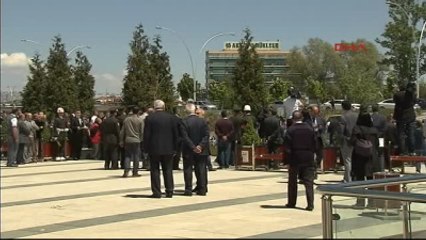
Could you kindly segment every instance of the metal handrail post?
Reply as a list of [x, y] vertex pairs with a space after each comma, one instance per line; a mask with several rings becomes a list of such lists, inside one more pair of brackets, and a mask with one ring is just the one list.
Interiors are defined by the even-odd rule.
[[333, 228], [332, 223], [333, 225], [332, 212], [332, 200], [331, 195], [323, 195], [322, 198], [322, 216], [323, 234], [323, 238], [326, 239], [332, 239], [333, 237]]

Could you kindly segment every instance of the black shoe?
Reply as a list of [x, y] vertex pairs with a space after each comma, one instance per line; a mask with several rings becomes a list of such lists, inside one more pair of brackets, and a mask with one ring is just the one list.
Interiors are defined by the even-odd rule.
[[137, 173], [135, 173], [131, 176], [134, 177], [141, 177], [141, 175]]
[[285, 207], [288, 208], [296, 208], [296, 206], [294, 205], [286, 204]]
[[172, 198], [173, 197], [173, 193], [166, 193], [166, 198]]
[[308, 211], [313, 211], [314, 207], [313, 206], [309, 206], [304, 209]]
[[173, 168], [173, 170], [182, 170], [182, 169], [178, 167], [179, 168]]
[[20, 167], [16, 164], [12, 164], [10, 165], [5, 165], [8, 167]]
[[192, 192], [190, 191], [185, 191], [183, 195], [186, 196], [192, 196]]
[[197, 192], [196, 194], [200, 196], [206, 196], [206, 192]]
[[198, 188], [196, 187], [191, 191], [193, 192], [197, 192], [198, 190]]
[[221, 167], [216, 168], [219, 169], [223, 169], [223, 167], [219, 166]]
[[123, 178], [127, 178], [128, 176], [128, 172], [125, 172], [122, 176]]
[[209, 168], [208, 171], [215, 171], [217, 170], [213, 168]]
[[157, 199], [161, 198], [161, 195], [158, 195], [154, 194], [148, 197], [151, 198], [157, 198]]
[[299, 180], [298, 183], [299, 184], [304, 184], [304, 181], [303, 180]]

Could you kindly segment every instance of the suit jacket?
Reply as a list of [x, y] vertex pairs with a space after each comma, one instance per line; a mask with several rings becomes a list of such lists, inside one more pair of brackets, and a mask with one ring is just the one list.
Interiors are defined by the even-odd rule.
[[304, 122], [298, 123], [296, 122], [288, 129], [284, 138], [284, 143], [287, 154], [289, 154], [289, 164], [292, 166], [315, 166], [314, 157], [314, 153], [316, 150], [317, 145], [316, 141], [317, 141], [313, 128], [309, 124]]
[[182, 120], [181, 130], [183, 141], [183, 148], [182, 150], [183, 154], [195, 154], [192, 149], [199, 145], [202, 147], [202, 151], [199, 155], [205, 155], [205, 156], [209, 155], [209, 129], [207, 123], [204, 119], [200, 118], [195, 115], [191, 115]]
[[71, 134], [82, 134], [82, 129], [79, 129], [79, 126], [80, 128], [85, 126], [83, 119], [80, 118], [81, 119], [81, 123], [80, 124], [79, 118], [76, 117], [72, 117], [71, 119], [70, 126], [71, 130]]
[[393, 116], [396, 121], [401, 122], [411, 122], [415, 121], [416, 117], [415, 111], [414, 110], [414, 106], [416, 102], [416, 96], [415, 91], [414, 90], [408, 87], [406, 91], [400, 91], [396, 93], [395, 93], [393, 98], [395, 103], [394, 111], [394, 115]]
[[118, 144], [119, 142], [119, 137], [120, 129], [118, 120], [114, 117], [109, 117], [102, 122], [100, 127], [101, 133], [102, 142], [108, 144]]
[[149, 114], [145, 120], [144, 133], [143, 141], [144, 145], [144, 149], [151, 155], [172, 155], [176, 153], [177, 149], [177, 143], [179, 135], [178, 130], [178, 125], [175, 116], [167, 112], [162, 111], [158, 111], [151, 114]]
[[268, 116], [264, 121], [264, 131], [265, 137], [270, 137], [273, 133], [279, 129], [280, 125], [280, 121], [278, 117], [276, 116]]
[[344, 125], [343, 134], [347, 139], [350, 139], [352, 135], [353, 128], [355, 127], [358, 117], [358, 114], [354, 112], [351, 110], [343, 112], [342, 117], [342, 121]]

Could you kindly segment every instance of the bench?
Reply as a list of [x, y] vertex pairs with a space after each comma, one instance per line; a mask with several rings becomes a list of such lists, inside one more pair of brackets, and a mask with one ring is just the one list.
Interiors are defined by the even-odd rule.
[[421, 163], [426, 162], [426, 156], [407, 156], [403, 155], [405, 156], [390, 156], [390, 170], [392, 170], [394, 163], [402, 163], [401, 169], [401, 173], [404, 173], [404, 163], [409, 162], [414, 163], [412, 162]]

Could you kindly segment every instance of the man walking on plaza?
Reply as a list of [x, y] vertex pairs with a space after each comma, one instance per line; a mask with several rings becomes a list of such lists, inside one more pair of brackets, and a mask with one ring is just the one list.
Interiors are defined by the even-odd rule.
[[160, 164], [163, 172], [164, 183], [166, 190], [166, 198], [173, 198], [174, 183], [173, 180], [173, 157], [177, 150], [178, 130], [177, 123], [175, 119], [175, 116], [169, 113], [165, 112], [165, 103], [161, 100], [154, 100], [154, 108], [155, 112], [149, 114], [145, 120], [144, 135], [144, 147], [149, 154], [150, 166], [152, 198], [161, 198], [160, 169], [159, 170]]
[[129, 115], [123, 122], [123, 126], [120, 133], [120, 146], [124, 147], [125, 152], [124, 171], [123, 177], [127, 177], [130, 170], [130, 162], [134, 163], [133, 164], [133, 168], [132, 175], [134, 177], [139, 177], [138, 170], [139, 166], [140, 154], [140, 143], [142, 142], [143, 134], [143, 121], [138, 115], [139, 109], [138, 107], [134, 107], [130, 110]]
[[222, 118], [218, 120], [217, 121], [215, 125], [215, 132], [218, 139], [217, 147], [218, 151], [218, 156], [220, 161], [220, 165], [219, 169], [225, 168], [229, 168], [230, 161], [232, 137], [234, 130], [233, 123], [228, 119], [228, 115], [226, 111], [224, 109], [221, 113]]
[[106, 169], [118, 169], [118, 151], [119, 139], [120, 129], [118, 121], [115, 116], [116, 112], [111, 110], [110, 116], [103, 121], [100, 128], [101, 132], [101, 140], [105, 149], [103, 149], [104, 153], [105, 162], [104, 167]]
[[184, 119], [180, 126], [182, 135], [183, 144], [182, 147], [185, 189], [184, 196], [192, 196], [192, 189], [193, 167], [195, 168], [195, 174], [197, 181], [195, 194], [205, 196], [207, 191], [207, 161], [209, 154], [209, 130], [206, 121], [195, 114], [195, 106], [192, 102], [186, 105], [186, 110], [190, 115]]
[[7, 118], [7, 125], [8, 137], [7, 135], [8, 143], [7, 163], [7, 167], [18, 167], [17, 162], [17, 155], [19, 144], [19, 139], [18, 120], [17, 115], [21, 114], [19, 110], [17, 109], [12, 109], [12, 111], [8, 117]]
[[343, 182], [351, 182], [352, 178], [351, 179], [352, 167], [352, 158], [353, 146], [350, 140], [352, 136], [352, 131], [356, 124], [359, 115], [352, 111], [352, 104], [346, 100], [341, 103], [343, 111], [342, 116], [343, 140], [341, 149], [341, 153], [344, 163], [345, 170]]
[[305, 186], [306, 191], [307, 205], [306, 210], [312, 211], [314, 207], [314, 199], [313, 184], [315, 169], [314, 153], [316, 149], [316, 137], [313, 129], [307, 122], [302, 122], [303, 116], [300, 111], [296, 110], [292, 115], [293, 123], [287, 131], [284, 140], [284, 145], [289, 157], [289, 163], [288, 198], [288, 202], [285, 207], [291, 208], [295, 208], [297, 199], [297, 184], [298, 174], [301, 174], [301, 178]]

